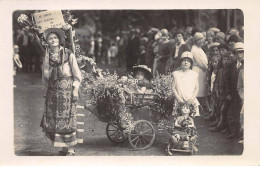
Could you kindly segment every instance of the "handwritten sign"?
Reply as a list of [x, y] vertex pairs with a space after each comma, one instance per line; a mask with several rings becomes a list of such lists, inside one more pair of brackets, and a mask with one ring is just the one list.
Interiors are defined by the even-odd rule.
[[43, 33], [44, 31], [45, 30], [49, 28], [62, 28], [62, 24], [63, 25], [65, 24], [63, 16], [61, 11], [43, 11], [45, 12], [34, 13], [34, 18], [36, 25], [40, 27], [39, 33]]

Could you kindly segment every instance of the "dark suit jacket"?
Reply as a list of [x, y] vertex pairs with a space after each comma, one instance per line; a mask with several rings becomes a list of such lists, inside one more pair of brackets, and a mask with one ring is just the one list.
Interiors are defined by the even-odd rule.
[[138, 36], [135, 36], [133, 39], [129, 38], [128, 41], [128, 43], [125, 50], [127, 56], [133, 57], [137, 58], [138, 56], [140, 44], [140, 40]]
[[226, 67], [228, 68], [220, 68], [218, 72], [218, 75], [217, 76], [215, 85], [216, 89], [219, 94], [219, 99], [221, 100], [225, 100], [227, 96], [231, 94], [231, 82], [230, 71], [230, 67]]
[[132, 69], [135, 64], [137, 64], [139, 51], [140, 44], [140, 40], [138, 36], [135, 36], [132, 40], [131, 37], [128, 39], [128, 43], [125, 49], [126, 58], [126, 62], [127, 70], [128, 70]]

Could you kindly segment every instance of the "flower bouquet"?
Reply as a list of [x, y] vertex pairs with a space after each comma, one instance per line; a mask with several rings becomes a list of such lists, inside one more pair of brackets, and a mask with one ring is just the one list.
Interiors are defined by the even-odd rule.
[[26, 14], [22, 14], [17, 18], [17, 22], [19, 23], [23, 30], [28, 32], [30, 34], [28, 35], [33, 35], [33, 34], [38, 32], [40, 28], [41, 27], [39, 27], [33, 23], [33, 21], [29, 19], [29, 18]]

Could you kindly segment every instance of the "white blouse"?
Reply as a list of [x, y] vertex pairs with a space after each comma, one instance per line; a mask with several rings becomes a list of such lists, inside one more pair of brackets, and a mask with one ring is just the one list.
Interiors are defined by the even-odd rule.
[[176, 90], [179, 96], [183, 99], [187, 101], [187, 100], [191, 99], [193, 95], [196, 88], [196, 84], [198, 83], [198, 73], [194, 71], [190, 70], [186, 72], [181, 71], [183, 70], [173, 71], [174, 80], [176, 88]]

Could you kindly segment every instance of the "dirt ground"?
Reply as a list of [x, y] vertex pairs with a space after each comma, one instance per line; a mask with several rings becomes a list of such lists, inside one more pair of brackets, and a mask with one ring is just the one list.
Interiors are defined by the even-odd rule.
[[[59, 149], [57, 148], [53, 148], [48, 140], [44, 135], [39, 125], [43, 112], [44, 99], [45, 91], [41, 82], [41, 74], [18, 73], [14, 78], [14, 82], [16, 86], [14, 89], [14, 143], [15, 147], [14, 151], [17, 156], [57, 156]], [[79, 108], [78, 112], [86, 114], [85, 123], [84, 143], [75, 146], [76, 154], [78, 156], [166, 156], [165, 149], [170, 135], [166, 131], [162, 132], [156, 131], [156, 135], [154, 143], [148, 150], [133, 151], [132, 149], [127, 141], [119, 145], [112, 144], [107, 138], [105, 130], [106, 128], [106, 124], [97, 120], [94, 115], [87, 111]], [[227, 140], [222, 133], [216, 132], [209, 132], [208, 129], [209, 122], [205, 121], [202, 117], [195, 117], [195, 123], [198, 131], [199, 151], [197, 155], [241, 155], [243, 151], [243, 145], [237, 143], [237, 140]], [[83, 105], [83, 100], [79, 101], [79, 105]], [[182, 153], [177, 153], [174, 155], [186, 155]]]

